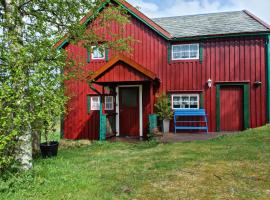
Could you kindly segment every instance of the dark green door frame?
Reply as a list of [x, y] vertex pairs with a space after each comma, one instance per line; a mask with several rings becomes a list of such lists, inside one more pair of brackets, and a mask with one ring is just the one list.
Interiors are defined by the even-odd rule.
[[229, 82], [227, 83], [216, 83], [216, 131], [220, 131], [220, 91], [221, 87], [228, 86], [239, 86], [243, 87], [243, 105], [244, 129], [246, 129], [250, 128], [250, 112], [249, 107], [250, 91], [250, 87], [249, 83], [233, 83]]

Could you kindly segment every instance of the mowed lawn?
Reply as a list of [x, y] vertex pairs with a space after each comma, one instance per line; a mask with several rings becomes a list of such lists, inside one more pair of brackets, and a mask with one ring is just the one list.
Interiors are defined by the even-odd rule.
[[24, 175], [10, 188], [1, 190], [0, 199], [37, 199], [41, 200], [60, 199], [66, 200], [71, 199], [86, 200], [104, 199], [185, 199], [270, 199], [270, 125], [258, 129], [250, 130], [234, 135], [221, 137], [213, 140], [205, 141], [186, 142], [170, 144], [159, 144], [155, 142], [142, 142], [137, 144], [123, 143], [96, 142], [84, 147], [65, 149], [61, 149], [57, 158], [44, 160], [40, 159], [35, 161], [33, 171]]

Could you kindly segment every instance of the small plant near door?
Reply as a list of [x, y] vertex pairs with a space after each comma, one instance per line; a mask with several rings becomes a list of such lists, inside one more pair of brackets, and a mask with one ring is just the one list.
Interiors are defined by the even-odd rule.
[[173, 113], [170, 105], [170, 101], [167, 95], [163, 93], [157, 97], [157, 100], [155, 106], [154, 104], [156, 113], [157, 114], [160, 120], [162, 120], [162, 129], [163, 133], [167, 133], [169, 132], [170, 120], [172, 119]]

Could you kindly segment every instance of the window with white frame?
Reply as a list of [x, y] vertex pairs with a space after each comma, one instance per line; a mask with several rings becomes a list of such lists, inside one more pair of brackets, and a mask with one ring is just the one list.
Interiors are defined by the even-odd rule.
[[92, 46], [92, 54], [91, 55], [92, 59], [105, 59], [105, 52], [104, 48], [100, 48], [96, 46]]
[[105, 96], [105, 110], [114, 110], [114, 97], [112, 96]]
[[172, 60], [180, 60], [195, 59], [199, 59], [199, 44], [182, 44], [180, 45], [172, 45]]
[[100, 97], [98, 96], [95, 96], [91, 97], [91, 110], [100, 110]]
[[172, 100], [172, 109], [199, 109], [199, 94], [174, 94], [171, 96]]

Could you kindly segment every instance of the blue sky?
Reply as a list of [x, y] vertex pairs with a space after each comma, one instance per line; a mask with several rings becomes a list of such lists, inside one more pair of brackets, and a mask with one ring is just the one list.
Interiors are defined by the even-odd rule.
[[269, 24], [270, 24], [270, 0], [126, 0], [134, 6], [138, 6], [143, 13], [152, 18], [155, 17], [175, 16], [184, 15], [197, 14], [217, 12], [227, 11], [248, 10]]

